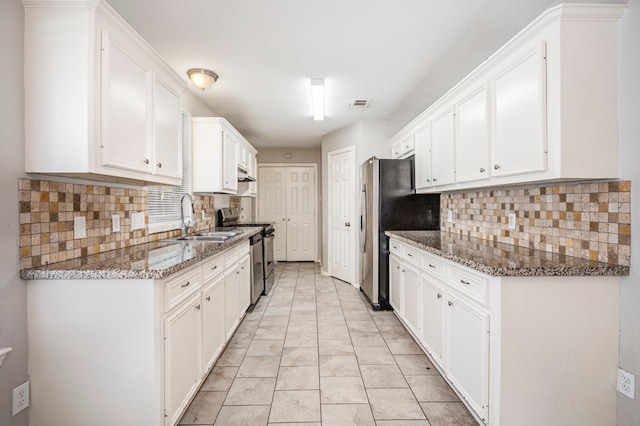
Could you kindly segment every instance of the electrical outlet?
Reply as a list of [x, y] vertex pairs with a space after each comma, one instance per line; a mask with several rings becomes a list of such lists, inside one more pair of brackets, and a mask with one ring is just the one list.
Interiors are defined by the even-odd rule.
[[203, 209], [201, 213], [201, 216], [204, 221], [206, 218], [205, 214], [205, 210]]
[[14, 416], [29, 406], [29, 381], [24, 383], [13, 389], [13, 404], [12, 415]]
[[635, 376], [632, 374], [618, 367], [617, 391], [632, 399], [635, 399]]
[[86, 238], [86, 218], [83, 216], [77, 216], [75, 217], [74, 218], [74, 239], [79, 239]]
[[135, 212], [131, 214], [131, 230], [145, 229], [145, 213], [143, 212]]
[[448, 221], [449, 223], [453, 222], [453, 214], [452, 210], [448, 210]]
[[112, 217], [112, 232], [119, 232], [120, 230], [120, 216], [117, 214], [113, 214]]
[[509, 213], [508, 216], [508, 228], [511, 230], [515, 230], [516, 228], [516, 214], [514, 213]]

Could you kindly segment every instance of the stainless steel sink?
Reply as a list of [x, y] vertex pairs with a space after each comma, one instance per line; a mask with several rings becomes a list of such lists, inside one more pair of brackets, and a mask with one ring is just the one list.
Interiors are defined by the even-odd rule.
[[194, 234], [195, 236], [212, 237], [229, 238], [234, 237], [241, 234], [243, 232], [241, 231], [215, 231], [211, 232], [202, 232]]
[[222, 243], [231, 237], [223, 236], [217, 236], [197, 235], [190, 235], [192, 236], [177, 237], [173, 240], [180, 241], [194, 241], [207, 242]]

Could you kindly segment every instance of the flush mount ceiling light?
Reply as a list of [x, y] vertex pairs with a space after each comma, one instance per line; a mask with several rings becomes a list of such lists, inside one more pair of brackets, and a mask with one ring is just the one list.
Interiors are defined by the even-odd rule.
[[313, 112], [314, 120], [319, 121], [324, 120], [324, 111], [325, 93], [324, 78], [312, 78], [311, 81], [312, 103], [313, 107]]
[[187, 71], [188, 76], [195, 86], [203, 90], [203, 91], [208, 89], [218, 80], [219, 76], [215, 72], [205, 69], [191, 69]]

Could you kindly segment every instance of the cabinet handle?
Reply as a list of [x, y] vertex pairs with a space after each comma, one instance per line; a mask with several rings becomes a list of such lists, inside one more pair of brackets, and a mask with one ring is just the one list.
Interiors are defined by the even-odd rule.
[[186, 284], [181, 285], [181, 288], [184, 288], [190, 285], [190, 284], [189, 280]]
[[429, 264], [428, 265], [429, 267], [433, 268], [437, 267], [435, 265]]
[[201, 309], [201, 305], [199, 303], [197, 306], [196, 304], [196, 309], [199, 310]]
[[402, 273], [406, 272], [404, 271], [406, 270], [402, 269]]
[[149, 164], [150, 160], [149, 162], [149, 159], [145, 159], [144, 162], [144, 164]]
[[480, 173], [484, 173], [485, 171], [485, 169], [484, 168], [480, 168]]
[[437, 179], [435, 178], [433, 178], [433, 182], [437, 182]]
[[414, 256], [410, 253], [408, 253], [409, 258], [410, 257], [412, 257]]
[[215, 265], [215, 266], [210, 269], [213, 270], [217, 269], [218, 265]]
[[239, 275], [240, 273], [240, 271], [238, 271], [235, 273]]
[[451, 306], [449, 307], [453, 306], [453, 302], [449, 301], [448, 302], [448, 306]]
[[500, 169], [500, 165], [496, 164], [494, 166], [495, 171], [496, 170]]
[[163, 165], [159, 162], [157, 165], [158, 168], [161, 168], [162, 166]]
[[437, 296], [438, 299], [441, 299], [442, 298], [442, 294], [438, 293]]
[[460, 279], [460, 281], [461, 283], [466, 285], [470, 285], [470, 282], [468, 282], [464, 280]]
[[211, 296], [207, 296], [206, 299], [206, 301], [210, 301], [211, 300]]
[[409, 149], [409, 145], [405, 145], [405, 149]]

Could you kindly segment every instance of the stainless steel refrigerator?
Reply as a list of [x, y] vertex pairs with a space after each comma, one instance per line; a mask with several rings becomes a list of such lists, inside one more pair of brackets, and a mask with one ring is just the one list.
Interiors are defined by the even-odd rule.
[[389, 238], [383, 234], [388, 230], [438, 230], [439, 226], [440, 194], [415, 194], [414, 181], [414, 159], [397, 160], [387, 159], [378, 159], [373, 157], [361, 164], [360, 171], [361, 206], [360, 225], [360, 257], [361, 289], [369, 300], [374, 309], [391, 309], [389, 302]]

